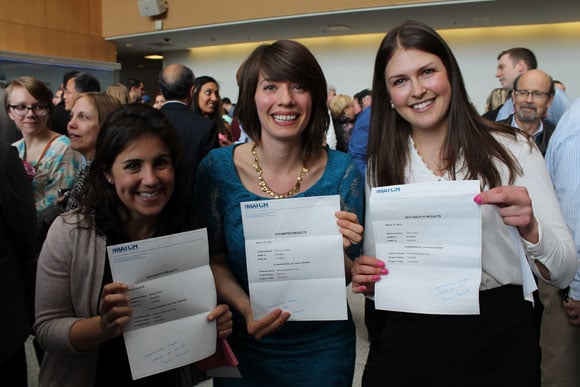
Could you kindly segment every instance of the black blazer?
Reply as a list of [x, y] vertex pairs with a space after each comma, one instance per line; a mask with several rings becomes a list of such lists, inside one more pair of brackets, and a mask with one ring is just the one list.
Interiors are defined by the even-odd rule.
[[70, 112], [65, 110], [65, 102], [61, 101], [58, 105], [56, 105], [54, 109], [50, 118], [50, 122], [49, 127], [54, 131], [60, 134], [66, 135], [68, 136], [67, 126], [70, 119]]
[[[548, 143], [555, 129], [555, 126], [546, 120], [542, 120], [543, 127], [543, 131], [539, 135], [534, 138], [535, 142], [544, 157], [547, 150]], [[511, 125], [513, 119], [514, 113], [504, 120], [498, 121], [504, 124]]]
[[32, 332], [33, 310], [34, 267], [36, 228], [36, 211], [32, 194], [32, 186], [19, 157], [16, 148], [2, 144], [0, 148], [0, 212], [0, 308], [2, 315], [0, 322], [0, 365], [8, 359], [22, 346]]
[[183, 147], [185, 158], [191, 170], [193, 181], [195, 181], [195, 175], [199, 164], [204, 157], [208, 154], [210, 150], [219, 147], [218, 132], [215, 122], [204, 118], [189, 110], [185, 104], [175, 101], [168, 101], [162, 106], [161, 110], [176, 130]]

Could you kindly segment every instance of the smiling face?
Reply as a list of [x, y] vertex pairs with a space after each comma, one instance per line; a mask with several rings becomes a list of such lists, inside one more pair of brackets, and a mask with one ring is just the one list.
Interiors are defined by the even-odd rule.
[[108, 181], [114, 183], [115, 190], [120, 200], [128, 208], [130, 221], [143, 223], [155, 223], [159, 215], [173, 194], [175, 183], [175, 173], [168, 147], [160, 138], [153, 136], [144, 136], [135, 140], [117, 156], [109, 172], [105, 174]]
[[517, 94], [513, 96], [516, 117], [519, 121], [529, 123], [537, 122], [539, 126], [539, 120], [546, 117], [548, 109], [554, 97], [549, 94], [551, 82], [550, 77], [542, 71], [538, 70], [530, 70], [522, 75], [519, 79], [517, 86], [517, 90], [538, 91], [545, 94], [540, 97], [534, 97], [532, 93], [525, 97]]
[[217, 108], [219, 108], [220, 101], [219, 92], [219, 88], [217, 84], [213, 82], [209, 82], [202, 85], [198, 97], [199, 108], [203, 115], [209, 116], [213, 114]]
[[260, 73], [255, 95], [255, 102], [261, 126], [261, 138], [263, 142], [265, 138], [300, 137], [310, 120], [312, 101], [311, 94], [298, 83], [287, 81], [277, 82], [269, 80]]
[[394, 53], [385, 70], [386, 86], [395, 109], [409, 123], [414, 131], [425, 130], [446, 132], [448, 125], [448, 114], [451, 98], [451, 88], [446, 69], [440, 58], [435, 55], [415, 49], [404, 49], [398, 48]]
[[[49, 114], [40, 115], [34, 112], [30, 109], [27, 110], [24, 116], [18, 115], [13, 108], [8, 108], [8, 116], [14, 121], [17, 128], [21, 131], [24, 136], [33, 136], [38, 135], [47, 129], [48, 122], [49, 118]], [[30, 94], [26, 88], [19, 86], [14, 86], [7, 96], [7, 104], [14, 106], [20, 105], [29, 107], [43, 105], [35, 98]]]
[[92, 159], [95, 149], [96, 141], [99, 130], [98, 117], [98, 113], [95, 107], [87, 97], [81, 97], [76, 100], [71, 110], [71, 118], [67, 126], [67, 129], [71, 143], [71, 147], [81, 153], [87, 159]]

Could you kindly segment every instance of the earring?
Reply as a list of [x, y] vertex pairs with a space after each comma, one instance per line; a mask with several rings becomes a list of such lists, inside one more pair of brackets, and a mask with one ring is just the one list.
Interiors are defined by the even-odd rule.
[[112, 178], [111, 178], [107, 179], [107, 180], [109, 184], [113, 184], [114, 182]]
[[393, 102], [390, 102], [390, 105], [391, 109], [394, 109], [395, 107]]

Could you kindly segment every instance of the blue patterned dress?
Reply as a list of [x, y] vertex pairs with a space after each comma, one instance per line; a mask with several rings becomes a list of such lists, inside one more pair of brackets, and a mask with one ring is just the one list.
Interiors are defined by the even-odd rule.
[[[244, 318], [234, 310], [234, 331], [229, 341], [240, 363], [238, 367], [244, 379], [214, 378], [214, 387], [227, 386], [316, 386], [351, 387], [355, 360], [355, 332], [350, 310], [348, 320], [340, 321], [287, 322], [281, 329], [259, 340], [248, 334]], [[197, 172], [196, 189], [196, 205], [201, 213], [202, 220], [208, 228], [211, 255], [225, 253], [230, 269], [243, 289], [248, 293], [248, 286], [245, 247], [240, 207], [239, 202], [261, 200], [276, 200], [259, 196], [247, 190], [239, 179], [233, 160], [235, 146], [213, 149], [202, 162]], [[364, 202], [363, 182], [358, 170], [349, 156], [341, 152], [329, 150], [327, 164], [321, 178], [307, 191], [298, 193], [295, 197], [305, 197], [340, 194], [341, 209], [356, 213], [361, 224]], [[358, 251], [348, 252], [351, 258], [357, 257]]]
[[[52, 142], [40, 162], [36, 161], [30, 164], [35, 169], [36, 173], [32, 179], [32, 187], [37, 213], [56, 203], [58, 196], [58, 190], [61, 188], [70, 188], [74, 185], [76, 173], [80, 168], [82, 161], [82, 156], [70, 146], [70, 141], [68, 137], [61, 135]], [[24, 159], [26, 152], [26, 144], [23, 138], [13, 144], [18, 150], [20, 158]]]

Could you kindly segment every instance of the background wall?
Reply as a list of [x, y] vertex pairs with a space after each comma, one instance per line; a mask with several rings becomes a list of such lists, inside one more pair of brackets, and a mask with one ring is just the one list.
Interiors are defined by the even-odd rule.
[[[580, 23], [564, 23], [547, 25], [449, 30], [439, 31], [451, 47], [460, 65], [470, 97], [479, 111], [483, 113], [487, 96], [492, 89], [501, 86], [495, 77], [498, 54], [505, 49], [518, 46], [526, 47], [534, 51], [538, 59], [539, 67], [564, 83], [568, 89], [568, 95], [573, 99], [580, 97], [580, 78], [578, 71], [580, 64]], [[371, 87], [374, 59], [383, 34], [303, 39], [299, 40], [314, 53], [325, 73], [328, 82], [336, 87], [338, 92], [351, 95], [362, 89]], [[196, 76], [211, 75], [220, 82], [221, 94], [237, 101], [237, 86], [235, 80], [235, 74], [240, 64], [259, 43], [196, 48], [186, 51], [165, 53], [164, 66], [173, 63], [182, 63], [192, 68]], [[155, 88], [145, 85], [150, 90]]]
[[[229, 0], [214, 0], [196, 8], [192, 0], [170, 0], [167, 13], [158, 17], [146, 18], [140, 16], [135, 1], [119, 0], [101, 0], [103, 16], [103, 33], [105, 37], [151, 32], [155, 31], [154, 20], [163, 20], [163, 29], [175, 29], [237, 21], [325, 12], [350, 9], [370, 8], [375, 7], [401, 4], [424, 3], [430, 1], [420, 0], [359, 0], [355, 2], [351, 0], [303, 0], [281, 1], [244, 0], [242, 6]], [[446, 0], [451, 2], [459, 0]]]
[[30, 0], [24, 1], [0, 0], [0, 50], [37, 55], [109, 62], [115, 62], [116, 49], [114, 43], [104, 40], [102, 31], [101, 0]]

